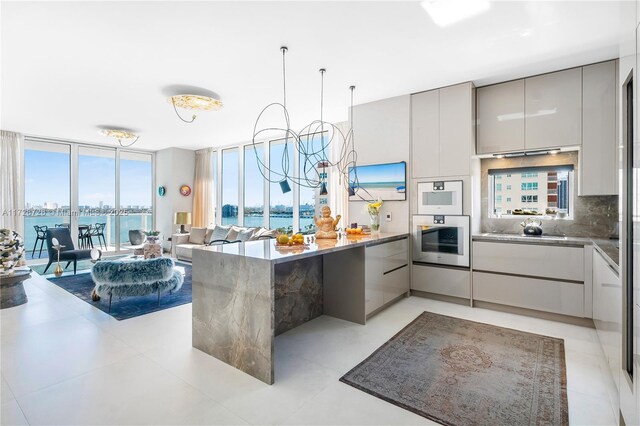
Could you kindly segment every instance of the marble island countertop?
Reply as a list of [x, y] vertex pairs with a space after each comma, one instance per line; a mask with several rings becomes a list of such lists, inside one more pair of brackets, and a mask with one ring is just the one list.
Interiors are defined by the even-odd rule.
[[381, 233], [377, 235], [344, 236], [335, 240], [318, 240], [304, 247], [300, 246], [287, 247], [281, 248], [276, 246], [275, 240], [250, 241], [242, 243], [227, 244], [194, 248], [194, 250], [200, 250], [227, 254], [241, 256], [249, 258], [271, 261], [273, 263], [281, 263], [318, 255], [344, 250], [356, 247], [375, 245], [402, 239], [410, 237], [408, 233]]
[[475, 234], [471, 237], [475, 241], [497, 241], [519, 243], [556, 245], [579, 246], [592, 245], [615, 270], [619, 272], [619, 262], [620, 252], [618, 240], [581, 237], [547, 235], [535, 236], [530, 236], [522, 234], [485, 233]]

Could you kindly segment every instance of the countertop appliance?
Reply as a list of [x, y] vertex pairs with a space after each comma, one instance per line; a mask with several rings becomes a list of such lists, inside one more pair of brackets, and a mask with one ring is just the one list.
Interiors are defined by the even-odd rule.
[[445, 181], [423, 182], [418, 183], [418, 214], [423, 215], [463, 215], [463, 183], [460, 179], [453, 181]]
[[438, 215], [418, 215], [413, 217], [413, 235], [414, 243], [413, 258], [415, 262], [470, 268], [470, 216]]

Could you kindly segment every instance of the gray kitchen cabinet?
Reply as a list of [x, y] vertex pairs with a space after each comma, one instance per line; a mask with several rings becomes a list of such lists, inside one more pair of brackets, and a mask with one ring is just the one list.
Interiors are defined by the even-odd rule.
[[523, 151], [525, 147], [525, 118], [524, 114], [525, 100], [524, 79], [502, 83], [478, 88], [476, 92], [477, 100], [477, 155], [516, 151]]
[[410, 290], [408, 247], [408, 238], [365, 247], [365, 314], [368, 315]]
[[619, 152], [617, 138], [617, 61], [609, 61], [583, 67], [583, 96], [582, 147], [580, 151], [580, 168], [579, 195], [618, 195], [618, 158]]
[[597, 250], [593, 250], [593, 320], [596, 327], [598, 337], [609, 366], [610, 372], [618, 390], [620, 386], [620, 380], [622, 340], [622, 286], [619, 276]]
[[581, 145], [582, 139], [582, 68], [575, 68], [532, 77], [525, 79], [525, 148], [529, 150]]
[[475, 89], [472, 83], [469, 82], [412, 95], [412, 110], [411, 114], [412, 122], [412, 178], [435, 178], [451, 176], [466, 176], [470, 174], [470, 162], [475, 150], [475, 132], [474, 128], [475, 108]]
[[412, 129], [411, 133], [412, 149], [412, 174], [414, 178], [433, 176], [439, 176], [440, 169], [439, 162], [440, 139], [439, 141], [440, 128], [439, 97], [440, 93], [438, 89], [425, 92], [422, 92], [411, 96], [411, 105]]
[[474, 117], [475, 107], [475, 90], [471, 83], [464, 83], [440, 89], [440, 141], [439, 152], [440, 176], [462, 176], [470, 174], [470, 158], [474, 155], [475, 141]]

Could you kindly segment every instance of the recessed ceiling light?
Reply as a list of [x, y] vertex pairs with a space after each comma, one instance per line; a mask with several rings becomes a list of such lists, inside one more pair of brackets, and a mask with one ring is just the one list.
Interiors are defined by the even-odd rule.
[[426, 0], [421, 2], [422, 6], [437, 26], [445, 27], [482, 13], [488, 10], [491, 6], [489, 0]]

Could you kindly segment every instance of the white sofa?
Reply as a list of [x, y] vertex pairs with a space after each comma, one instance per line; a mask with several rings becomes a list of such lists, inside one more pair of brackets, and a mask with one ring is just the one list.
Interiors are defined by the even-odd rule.
[[275, 237], [275, 231], [264, 228], [250, 228], [231, 225], [228, 226], [212, 225], [210, 227], [204, 228], [192, 227], [189, 233], [183, 234], [172, 234], [171, 257], [181, 260], [191, 261], [192, 257], [192, 250], [199, 246], [232, 243], [242, 242]]

